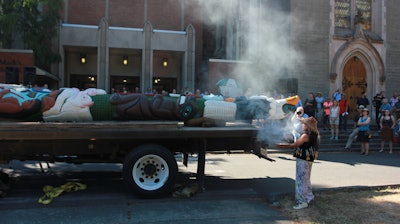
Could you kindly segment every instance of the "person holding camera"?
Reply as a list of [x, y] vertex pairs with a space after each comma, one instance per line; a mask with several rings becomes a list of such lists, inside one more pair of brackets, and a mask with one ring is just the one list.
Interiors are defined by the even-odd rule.
[[293, 140], [295, 141], [300, 137], [302, 132], [303, 132], [302, 125], [300, 121], [302, 118], [306, 118], [310, 117], [308, 115], [304, 113], [304, 108], [302, 107], [297, 107], [295, 112], [291, 119], [291, 120], [293, 123], [293, 131], [292, 129]]

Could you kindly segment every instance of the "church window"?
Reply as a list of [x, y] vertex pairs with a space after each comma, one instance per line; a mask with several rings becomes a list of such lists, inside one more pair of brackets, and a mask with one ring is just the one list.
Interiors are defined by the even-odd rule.
[[335, 27], [338, 28], [350, 29], [354, 29], [356, 23], [363, 25], [363, 30], [371, 30], [371, 0], [335, 0]]

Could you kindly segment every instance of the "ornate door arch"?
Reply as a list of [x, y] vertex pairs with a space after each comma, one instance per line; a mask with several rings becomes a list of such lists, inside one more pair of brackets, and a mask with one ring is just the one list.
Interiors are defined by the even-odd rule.
[[355, 56], [348, 60], [343, 68], [342, 79], [342, 92], [346, 94], [349, 105], [349, 117], [352, 118], [356, 115], [357, 112], [356, 105], [358, 97], [360, 97], [362, 92], [367, 90], [367, 76], [365, 67], [362, 61]]

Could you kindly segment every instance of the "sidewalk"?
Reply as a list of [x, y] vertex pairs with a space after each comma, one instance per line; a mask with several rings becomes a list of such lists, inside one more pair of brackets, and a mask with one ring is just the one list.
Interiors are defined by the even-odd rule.
[[[347, 131], [341, 130], [339, 132], [339, 140], [330, 140], [331, 135], [331, 131], [328, 129], [324, 130], [321, 125], [317, 125], [321, 136], [321, 142], [319, 150], [321, 152], [360, 152], [360, 143], [356, 141], [353, 141], [352, 145], [349, 151], [344, 149], [349, 136], [352, 132], [354, 130], [353, 125], [353, 121], [349, 121], [347, 127], [348, 125]], [[378, 129], [373, 119], [370, 130], [371, 128], [372, 137], [370, 140], [370, 152], [378, 152], [381, 146], [381, 142]], [[270, 145], [268, 151], [271, 152], [283, 152], [287, 150], [278, 148], [274, 145]], [[400, 143], [393, 143], [393, 153], [397, 153], [400, 152]], [[384, 152], [388, 153], [389, 149], [388, 142], [385, 142], [384, 148]]]

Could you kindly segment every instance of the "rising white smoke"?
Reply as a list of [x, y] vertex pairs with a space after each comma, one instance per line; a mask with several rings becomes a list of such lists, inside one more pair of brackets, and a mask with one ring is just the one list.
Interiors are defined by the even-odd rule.
[[285, 0], [205, 0], [202, 3], [205, 19], [215, 26], [226, 27], [227, 36], [225, 46], [233, 46], [235, 49], [222, 49], [226, 51], [227, 59], [244, 61], [248, 62], [237, 68], [234, 74], [239, 74], [235, 77], [245, 88], [249, 87], [257, 93], [271, 93], [275, 91], [286, 94], [277, 84], [280, 79], [295, 78], [295, 75], [301, 65], [302, 55], [293, 49], [292, 42], [293, 37], [291, 32], [293, 24], [297, 24], [296, 20], [290, 12], [290, 1]]
[[[288, 93], [278, 85], [279, 81], [285, 80], [289, 78], [297, 78], [296, 75], [302, 64], [302, 54], [295, 50], [292, 43], [296, 38], [292, 32], [292, 27], [299, 24], [291, 13], [291, 0], [202, 0], [201, 4], [203, 8], [205, 21], [217, 27], [223, 27], [227, 30], [218, 30], [215, 32], [226, 32], [226, 43], [219, 43], [223, 46], [233, 46], [234, 49], [226, 48], [221, 50], [226, 52], [227, 59], [245, 61], [233, 74], [239, 74], [234, 78], [246, 88], [251, 88], [253, 94], [264, 94], [273, 98], [273, 93], [285, 94], [286, 98], [290, 94], [298, 94], [293, 92]], [[258, 135], [271, 144], [287, 137], [292, 128], [292, 124], [289, 119], [280, 120], [266, 121], [267, 122]]]

